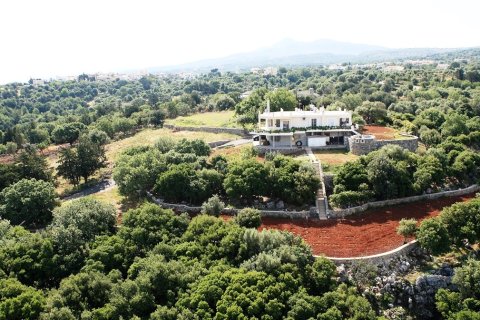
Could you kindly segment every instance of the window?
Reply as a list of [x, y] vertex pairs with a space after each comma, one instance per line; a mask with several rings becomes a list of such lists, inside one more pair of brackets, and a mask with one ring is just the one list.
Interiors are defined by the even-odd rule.
[[273, 125], [273, 121], [274, 120], [270, 119], [268, 121], [268, 127], [272, 127]]
[[274, 136], [274, 140], [275, 142], [279, 142], [281, 139], [281, 137], [279, 136]]
[[317, 119], [311, 119], [311, 127], [315, 128], [317, 125]]
[[278, 118], [275, 123], [275, 126], [279, 128], [280, 126], [280, 121]]
[[283, 129], [285, 130], [289, 130], [289, 121], [283, 121]]

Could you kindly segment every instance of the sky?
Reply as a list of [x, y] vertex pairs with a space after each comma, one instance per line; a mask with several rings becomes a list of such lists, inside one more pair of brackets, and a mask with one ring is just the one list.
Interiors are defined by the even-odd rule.
[[0, 83], [15, 81], [26, 81], [31, 78], [47, 78], [88, 73], [143, 69], [150, 67], [173, 65], [209, 58], [216, 58], [269, 46], [284, 39], [307, 41], [326, 39], [383, 46], [393, 48], [430, 47], [463, 47], [480, 46], [480, 20], [477, 15], [480, 10], [480, 0], [435, 0], [305, 0], [278, 1], [262, 0], [155, 0], [113, 0], [0, 0]]

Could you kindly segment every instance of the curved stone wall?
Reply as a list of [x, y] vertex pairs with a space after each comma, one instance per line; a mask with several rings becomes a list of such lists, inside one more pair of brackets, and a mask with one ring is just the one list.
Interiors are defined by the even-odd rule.
[[[325, 257], [338, 265], [342, 264], [355, 262], [360, 261], [368, 262], [374, 264], [378, 264], [386, 262], [391, 259], [397, 256], [400, 256], [407, 253], [413, 249], [418, 245], [417, 240], [412, 241], [407, 243], [397, 248], [390, 251], [374, 255], [359, 257], [347, 257], [343, 258], [331, 257]], [[319, 257], [318, 255], [313, 257]]]

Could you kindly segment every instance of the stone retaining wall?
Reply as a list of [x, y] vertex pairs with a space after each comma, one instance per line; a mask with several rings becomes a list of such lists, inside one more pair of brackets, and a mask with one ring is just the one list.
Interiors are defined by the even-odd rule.
[[246, 130], [238, 128], [210, 127], [198, 127], [182, 126], [178, 126], [170, 124], [166, 124], [162, 127], [169, 129], [177, 131], [194, 131], [199, 132], [220, 133], [228, 133], [237, 135], [242, 136], [247, 136], [250, 134]]
[[377, 150], [386, 145], [397, 145], [410, 151], [415, 152], [418, 147], [418, 137], [410, 135], [404, 134], [400, 134], [406, 137], [405, 139], [397, 140], [378, 140], [374, 138], [369, 138], [363, 139], [358, 136], [353, 136], [349, 138], [348, 142], [348, 146], [351, 153], [357, 155], [364, 155], [376, 150]]
[[221, 140], [217, 141], [209, 142], [208, 144], [211, 148], [215, 148], [223, 145], [231, 141], [232, 140]]
[[324, 181], [325, 187], [327, 191], [327, 193], [329, 192], [333, 192], [334, 184], [333, 182], [335, 174], [325, 174], [324, 172]]
[[[330, 257], [325, 257], [331, 260], [338, 265], [342, 264], [351, 263], [358, 261], [368, 262], [377, 265], [383, 263], [387, 263], [391, 259], [395, 257], [403, 255], [409, 252], [418, 246], [417, 240], [414, 240], [397, 248], [393, 250], [379, 254], [361, 257], [348, 257], [344, 258]], [[318, 255], [314, 257], [319, 257]]]
[[362, 205], [355, 207], [345, 209], [329, 210], [328, 214], [330, 218], [340, 218], [365, 211], [369, 209], [378, 208], [420, 201], [425, 200], [432, 200], [444, 197], [448, 197], [461, 196], [474, 193], [480, 190], [480, 186], [476, 185], [472, 185], [472, 186], [462, 189], [447, 191], [429, 194], [425, 194], [416, 196], [393, 199], [366, 203]]
[[[315, 213], [317, 208], [313, 207], [308, 211], [292, 211], [270, 210], [260, 210], [262, 217], [287, 218], [294, 219], [307, 219], [311, 216], [312, 209]], [[155, 197], [150, 193], [147, 193], [148, 195], [154, 203], [166, 209], [171, 209], [177, 212], [186, 212], [190, 214], [197, 214], [201, 212], [201, 206], [190, 206], [182, 204], [174, 204], [163, 202], [162, 200]], [[222, 214], [231, 215], [235, 215], [242, 209], [230, 208], [225, 208], [222, 212]]]

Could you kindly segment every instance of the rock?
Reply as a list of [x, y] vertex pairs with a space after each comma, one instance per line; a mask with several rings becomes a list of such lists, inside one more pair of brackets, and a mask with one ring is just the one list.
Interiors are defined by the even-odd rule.
[[273, 210], [275, 207], [275, 203], [272, 201], [268, 202], [267, 202], [266, 206], [268, 210]]
[[441, 288], [446, 288], [450, 285], [451, 281], [451, 278], [449, 277], [438, 275], [423, 275], [419, 277], [418, 277], [416, 281], [415, 285], [419, 291], [436, 291]]
[[285, 207], [284, 203], [281, 199], [280, 201], [278, 201], [276, 205], [276, 209], [281, 210], [283, 210]]

